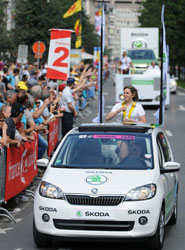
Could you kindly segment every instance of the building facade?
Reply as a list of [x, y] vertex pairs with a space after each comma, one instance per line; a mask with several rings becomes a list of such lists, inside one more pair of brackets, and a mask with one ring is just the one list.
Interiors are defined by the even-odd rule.
[[[120, 53], [120, 42], [121, 28], [129, 27], [137, 27], [139, 26], [138, 17], [139, 13], [138, 11], [140, 7], [141, 0], [132, 0], [128, 1], [124, 0], [105, 0], [105, 15], [106, 19], [105, 40], [105, 46], [112, 51], [111, 54], [112, 54], [111, 59], [113, 60], [119, 58], [120, 58], [121, 54]], [[83, 6], [85, 10], [87, 15], [89, 16], [91, 23], [95, 24], [95, 13], [102, 5], [102, 1], [100, 0], [83, 0]]]

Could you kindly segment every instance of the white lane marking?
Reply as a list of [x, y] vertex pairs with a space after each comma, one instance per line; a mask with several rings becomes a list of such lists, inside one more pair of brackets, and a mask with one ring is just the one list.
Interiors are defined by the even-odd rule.
[[13, 249], [16, 250], [22, 250], [22, 248], [18, 248], [20, 249]]
[[179, 105], [178, 108], [178, 110], [185, 111], [185, 107], [183, 105]]
[[108, 105], [106, 106], [105, 107], [105, 108], [110, 109], [114, 106]]
[[109, 92], [103, 92], [103, 95], [109, 95]]
[[165, 131], [168, 137], [169, 136], [173, 136], [173, 135], [170, 130], [165, 130]]
[[6, 228], [4, 229], [0, 228], [0, 234], [6, 234], [6, 231], [12, 230], [14, 228]]
[[23, 220], [23, 218], [17, 218], [16, 220], [16, 224], [17, 223]]

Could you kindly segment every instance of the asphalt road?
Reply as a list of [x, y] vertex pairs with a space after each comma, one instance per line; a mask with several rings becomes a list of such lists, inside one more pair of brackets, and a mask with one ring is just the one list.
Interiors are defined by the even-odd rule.
[[[185, 243], [185, 210], [184, 206], [185, 202], [185, 197], [184, 193], [185, 187], [185, 183], [184, 179], [185, 173], [184, 165], [185, 161], [184, 154], [185, 156], [185, 138], [184, 134], [185, 112], [185, 93], [178, 90], [176, 95], [171, 95], [171, 104], [169, 109], [165, 111], [165, 124], [164, 128], [167, 134], [173, 150], [175, 160], [181, 163], [181, 170], [179, 174], [180, 181], [179, 196], [178, 223], [174, 226], [166, 226], [165, 237], [164, 250], [183, 250]], [[16, 224], [12, 223], [6, 218], [0, 218], [0, 249], [5, 250], [30, 250], [37, 249], [34, 243], [32, 235], [33, 205], [33, 198], [28, 195], [29, 201], [19, 201], [16, 206], [20, 211], [14, 213], [13, 216], [18, 220]], [[56, 241], [50, 249], [55, 250], [63, 249], [80, 250], [103, 250], [107, 249], [128, 250], [145, 250], [146, 248], [144, 244], [138, 243], [137, 244], [131, 243], [101, 243], [95, 242], [81, 243]], [[98, 110], [98, 95], [96, 95], [95, 99], [90, 101], [88, 107], [82, 112], [80, 114], [75, 123], [76, 124], [91, 122], [94, 117], [96, 117]], [[105, 100], [105, 114], [109, 111], [114, 104], [114, 86], [111, 78], [106, 82], [104, 84], [103, 89]], [[153, 114], [156, 110], [145, 107], [146, 115], [148, 123], [155, 123]], [[31, 188], [35, 189], [40, 180], [36, 179], [32, 184]]]

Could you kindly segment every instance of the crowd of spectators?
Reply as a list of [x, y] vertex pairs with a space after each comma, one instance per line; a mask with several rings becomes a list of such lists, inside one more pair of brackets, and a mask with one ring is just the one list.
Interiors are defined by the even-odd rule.
[[65, 131], [61, 131], [63, 136], [70, 130], [71, 124], [68, 126], [67, 114], [72, 113], [72, 121], [78, 114], [76, 107], [82, 100], [86, 94], [88, 89], [97, 86], [97, 69], [92, 65], [81, 63], [73, 66], [70, 70], [70, 77], [65, 81], [54, 79], [49, 79], [46, 77], [47, 73], [47, 68], [39, 69], [37, 64], [31, 65], [25, 65], [21, 68], [17, 65], [12, 64], [8, 65], [1, 62], [0, 75], [0, 148], [13, 145], [19, 148], [21, 144], [34, 140], [34, 133], [38, 133], [38, 159], [42, 158], [48, 146], [45, 136], [48, 132], [48, 124], [57, 118], [63, 119], [63, 122]]

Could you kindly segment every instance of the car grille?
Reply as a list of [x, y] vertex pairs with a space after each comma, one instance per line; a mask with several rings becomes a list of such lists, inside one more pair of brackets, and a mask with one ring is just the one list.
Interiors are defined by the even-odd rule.
[[54, 222], [54, 226], [58, 229], [75, 230], [83, 230], [102, 231], [129, 231], [133, 229], [134, 225], [134, 221], [103, 221], [85, 220], [64, 220], [54, 219], [53, 222]]
[[124, 199], [126, 197], [122, 196], [101, 196], [95, 197], [79, 195], [65, 195], [67, 201], [72, 205], [82, 205], [99, 206], [116, 206], [120, 204]]

